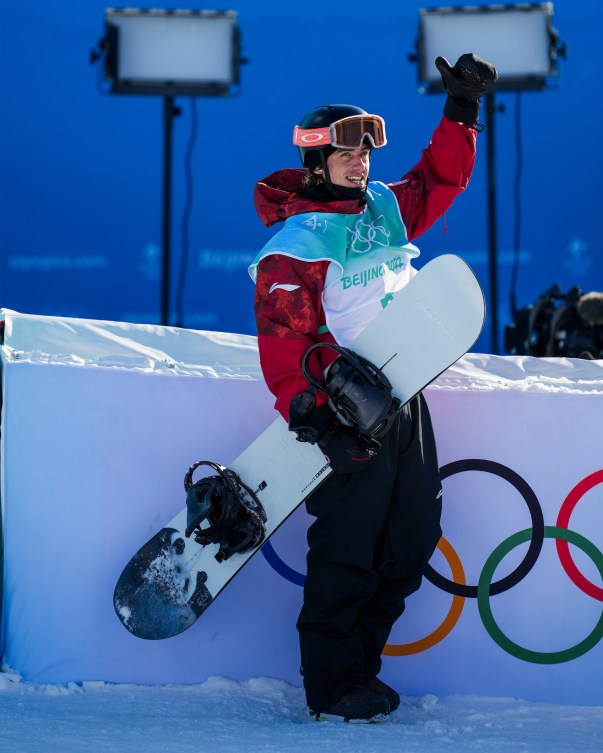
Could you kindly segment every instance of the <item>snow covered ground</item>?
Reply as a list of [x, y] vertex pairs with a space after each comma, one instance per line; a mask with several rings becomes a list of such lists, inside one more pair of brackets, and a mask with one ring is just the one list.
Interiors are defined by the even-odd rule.
[[369, 725], [312, 722], [307, 717], [302, 690], [275, 679], [261, 678], [238, 682], [216, 677], [196, 686], [146, 686], [99, 683], [48, 685], [27, 682], [6, 666], [0, 677], [0, 753], [304, 753], [315, 750], [324, 753], [512, 753], [601, 753], [603, 749], [603, 707], [554, 706], [511, 699], [455, 696], [440, 698], [431, 695], [404, 698], [400, 707], [385, 723]]

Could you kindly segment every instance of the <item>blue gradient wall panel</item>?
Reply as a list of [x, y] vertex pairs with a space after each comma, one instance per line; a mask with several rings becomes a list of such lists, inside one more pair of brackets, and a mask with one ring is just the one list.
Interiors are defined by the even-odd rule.
[[[155, 96], [110, 95], [103, 89], [99, 67], [89, 65], [89, 52], [103, 35], [104, 3], [24, 0], [1, 10], [3, 95], [0, 219], [0, 306], [29, 313], [153, 323], [160, 320], [162, 100]], [[231, 6], [238, 11], [245, 55], [251, 62], [243, 67], [238, 95], [225, 99], [176, 99], [182, 113], [174, 122], [173, 234], [172, 239], [172, 322], [193, 328], [253, 333], [252, 285], [244, 268], [272, 233], [257, 220], [251, 199], [255, 181], [276, 169], [299, 164], [291, 139], [292, 126], [308, 109], [328, 101], [355, 102], [386, 117], [389, 146], [373, 157], [372, 178], [394, 181], [417, 160], [441, 114], [443, 96], [423, 96], [417, 92], [415, 65], [407, 60], [416, 39], [419, 4], [384, 2], [371, 14], [360, 0], [313, 5], [311, 15], [298, 5], [284, 6], [281, 2], [243, 0]], [[529, 304], [545, 289], [558, 282], [564, 290], [578, 284], [584, 291], [603, 288], [603, 262], [600, 254], [597, 221], [601, 156], [596, 139], [602, 108], [595, 59], [603, 18], [603, 8], [597, 0], [556, 0], [554, 22], [570, 51], [556, 90], [521, 94], [521, 133], [524, 153], [521, 186], [521, 264], [517, 292], [518, 305]], [[458, 252], [473, 265], [488, 295], [485, 135], [481, 135], [477, 168], [468, 191], [446, 215], [447, 233], [441, 220], [419, 241], [424, 260], [443, 252]], [[497, 96], [505, 111], [497, 116], [497, 174], [499, 226], [500, 326], [509, 321], [509, 288], [516, 216], [513, 198], [516, 164], [515, 93]], [[183, 237], [182, 222], [186, 196], [184, 161], [196, 106], [200, 126], [191, 164], [194, 182], [190, 222]], [[184, 240], [189, 243], [183, 291], [179, 285]], [[490, 349], [488, 326], [475, 350]], [[163, 1], [156, 7], [175, 8], [183, 4]]]

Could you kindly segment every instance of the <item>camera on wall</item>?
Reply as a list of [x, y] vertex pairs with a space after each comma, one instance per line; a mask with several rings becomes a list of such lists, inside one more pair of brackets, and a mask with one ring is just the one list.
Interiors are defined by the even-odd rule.
[[592, 359], [603, 359], [603, 293], [594, 291], [584, 294], [578, 286], [573, 287], [566, 294], [561, 292], [559, 285], [555, 285], [539, 296], [534, 303], [515, 312], [513, 322], [505, 328], [505, 351], [512, 355], [525, 355], [541, 357], [562, 357]]

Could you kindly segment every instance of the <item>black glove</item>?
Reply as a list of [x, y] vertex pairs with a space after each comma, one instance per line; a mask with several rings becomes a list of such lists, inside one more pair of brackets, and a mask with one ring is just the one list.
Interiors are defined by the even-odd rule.
[[367, 438], [361, 439], [355, 430], [340, 423], [328, 405], [324, 404], [316, 408], [313, 394], [307, 391], [295, 396], [291, 404], [290, 410], [289, 429], [297, 433], [297, 440], [318, 445], [325, 455], [330, 466], [337, 473], [353, 473], [366, 468], [380, 447], [378, 441]]
[[375, 455], [379, 446], [375, 440], [370, 440], [365, 447], [357, 433], [352, 429], [337, 422], [317, 441], [334, 473], [354, 473], [362, 470], [368, 466]]
[[446, 58], [439, 56], [434, 63], [441, 75], [444, 86], [448, 94], [444, 108], [444, 115], [452, 120], [473, 126], [477, 121], [481, 104], [479, 100], [483, 95], [492, 91], [498, 79], [496, 68], [491, 64], [472, 53], [462, 54], [453, 68]]

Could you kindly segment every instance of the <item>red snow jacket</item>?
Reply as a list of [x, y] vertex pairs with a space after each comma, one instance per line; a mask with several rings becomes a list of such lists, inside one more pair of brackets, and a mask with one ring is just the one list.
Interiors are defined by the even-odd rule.
[[[258, 266], [254, 305], [261, 367], [268, 387], [276, 398], [275, 407], [288, 422], [291, 399], [309, 386], [301, 371], [302, 357], [311, 345], [319, 341], [334, 342], [329, 332], [321, 333], [325, 320], [322, 304], [322, 294], [329, 261], [309, 262], [274, 253], [260, 261]], [[443, 117], [418, 163], [397, 182], [387, 184], [396, 197], [410, 242], [423, 233], [451, 206], [453, 201], [467, 186], [475, 161], [476, 131]], [[256, 184], [254, 198], [256, 209], [262, 222], [268, 226], [298, 214], [313, 212], [353, 214], [362, 212], [366, 202], [353, 200], [318, 202], [302, 196], [304, 169], [286, 169], [274, 173]], [[320, 349], [312, 358], [312, 370], [318, 377], [332, 359], [334, 352], [329, 349]], [[275, 285], [299, 286], [293, 291]], [[317, 405], [327, 399], [318, 393]]]

